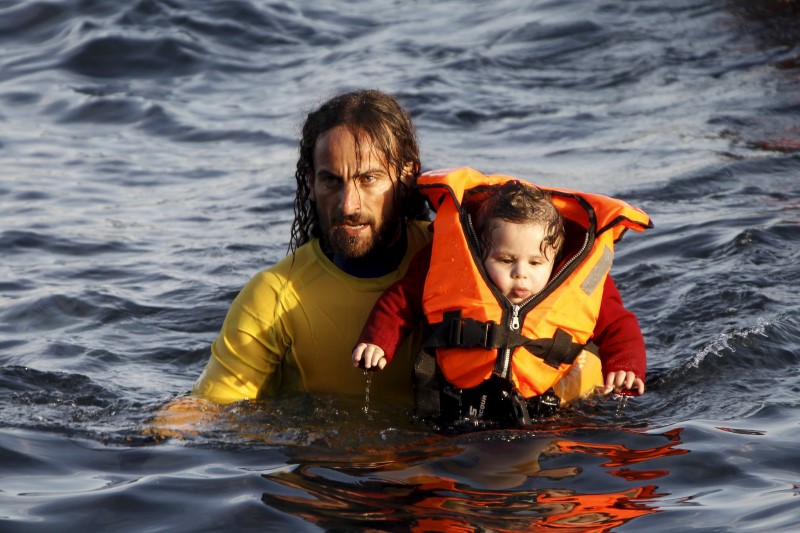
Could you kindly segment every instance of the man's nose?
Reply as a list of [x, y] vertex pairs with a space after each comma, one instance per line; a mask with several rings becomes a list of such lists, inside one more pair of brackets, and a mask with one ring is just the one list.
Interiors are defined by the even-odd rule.
[[348, 215], [358, 212], [361, 206], [360, 190], [354, 180], [346, 180], [343, 187], [340, 207], [343, 214]]

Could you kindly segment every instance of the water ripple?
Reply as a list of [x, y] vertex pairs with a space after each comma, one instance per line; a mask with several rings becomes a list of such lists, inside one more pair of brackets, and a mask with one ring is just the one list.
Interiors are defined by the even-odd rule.
[[74, 237], [61, 236], [39, 232], [20, 230], [10, 230], [0, 233], [0, 246], [7, 254], [15, 254], [26, 253], [32, 249], [54, 254], [70, 256], [78, 256], [112, 254], [138, 252], [137, 248], [125, 243], [117, 241], [105, 241], [95, 242], [84, 240], [79, 240]]
[[[291, 3], [275, 0], [131, 0], [0, 0], [0, 405], [3, 529], [40, 530], [281, 529], [431, 529], [585, 528], [672, 531], [691, 525], [712, 530], [788, 531], [796, 522], [796, 450], [800, 390], [797, 282], [800, 277], [800, 158], [797, 3], [778, 0], [587, 2], [579, 0], [394, 3], [389, 17], [380, 1]], [[296, 135], [308, 109], [340, 89], [376, 86], [398, 95], [417, 123], [425, 169], [465, 164], [542, 183], [621, 196], [650, 213], [656, 227], [643, 234], [628, 233], [618, 246], [612, 274], [628, 306], [638, 315], [648, 347], [647, 393], [626, 402], [594, 395], [532, 431], [454, 439], [434, 434], [405, 411], [364, 404], [363, 399], [282, 397], [203, 411], [211, 420], [172, 444], [144, 431], [165, 401], [186, 393], [202, 370], [231, 301], [250, 276], [285, 256], [293, 210]]]

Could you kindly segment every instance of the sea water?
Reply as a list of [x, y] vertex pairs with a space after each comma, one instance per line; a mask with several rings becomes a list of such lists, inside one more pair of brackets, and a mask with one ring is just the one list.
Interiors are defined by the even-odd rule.
[[[776, 0], [497, 1], [383, 2], [372, 0], [314, 2], [143, 0], [0, 0], [0, 529], [5, 531], [436, 530], [483, 531], [796, 531], [800, 526], [800, 462], [797, 457], [800, 378], [800, 46], [799, 3]], [[396, 95], [418, 125], [424, 169], [465, 165], [551, 185], [616, 195], [649, 212], [656, 227], [643, 234], [628, 233], [619, 244], [612, 273], [627, 306], [637, 314], [648, 346], [647, 392], [621, 406], [612, 398], [592, 398], [532, 431], [491, 431], [449, 436], [437, 434], [399, 407], [365, 402], [366, 386], [349, 398], [297, 395], [225, 407], [215, 421], [177, 438], [157, 439], [145, 429], [160, 406], [186, 393], [201, 371], [231, 301], [251, 275], [285, 257], [293, 211], [296, 138], [306, 112], [339, 90], [377, 87]]]

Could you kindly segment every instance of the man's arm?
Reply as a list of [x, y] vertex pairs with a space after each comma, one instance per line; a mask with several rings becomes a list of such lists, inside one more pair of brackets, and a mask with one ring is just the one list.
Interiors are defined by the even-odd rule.
[[267, 271], [258, 274], [244, 287], [232, 304], [227, 314], [220, 333], [211, 346], [211, 356], [204, 370], [192, 388], [192, 394], [217, 403], [224, 404], [247, 399], [252, 400], [263, 394], [275, 394], [279, 388], [281, 362], [287, 348], [281, 320], [280, 288], [277, 279]]
[[[278, 295], [268, 277], [261, 272], [245, 286], [230, 307], [219, 335], [211, 345], [211, 357], [193, 387], [191, 395], [174, 399], [158, 410], [145, 429], [144, 433], [160, 438], [183, 438], [200, 433], [204, 428], [213, 427], [225, 412], [220, 405], [247, 399], [254, 399], [263, 393], [274, 393], [280, 385], [281, 354], [286, 352], [280, 345], [282, 336], [278, 334], [281, 330], [278, 320], [271, 326], [260, 320], [254, 310], [262, 311], [266, 308], [280, 310]], [[261, 304], [259, 308], [251, 308], [257, 301]], [[277, 310], [266, 316], [279, 316]], [[261, 338], [272, 340], [265, 343]]]
[[228, 336], [222, 334], [213, 342], [211, 357], [192, 388], [192, 395], [221, 404], [225, 404], [246, 399], [252, 400], [258, 397], [262, 385], [267, 379], [270, 370], [263, 362], [268, 358], [264, 347], [247, 334], [242, 332], [235, 332]]

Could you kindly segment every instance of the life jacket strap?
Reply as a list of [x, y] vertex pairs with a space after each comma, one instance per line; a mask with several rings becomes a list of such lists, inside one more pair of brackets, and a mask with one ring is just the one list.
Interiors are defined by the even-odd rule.
[[528, 340], [521, 344], [528, 352], [541, 359], [548, 365], [554, 368], [558, 368], [562, 364], [572, 364], [576, 358], [585, 348], [596, 353], [597, 348], [593, 343], [585, 344], [576, 343], [572, 341], [572, 336], [561, 328], [557, 328], [553, 338]]
[[483, 322], [468, 318], [461, 318], [461, 310], [444, 313], [442, 322], [436, 323], [430, 325], [432, 332], [423, 344], [425, 348], [451, 347], [468, 348], [481, 347], [487, 349], [496, 349], [504, 345], [508, 338], [507, 332], [494, 321]]
[[[571, 335], [561, 328], [557, 329], [553, 338], [530, 339], [515, 331], [511, 331], [499, 325], [493, 321], [483, 322], [469, 318], [462, 318], [460, 310], [444, 312], [442, 322], [430, 324], [431, 332], [422, 345], [425, 349], [433, 349], [441, 347], [452, 348], [474, 348], [495, 349], [506, 346], [512, 350], [521, 346], [553, 368], [557, 368], [562, 364], [572, 364], [577, 356], [585, 349], [596, 352], [596, 347], [592, 343], [582, 344], [573, 342]], [[503, 364], [500, 357], [493, 372], [503, 376], [503, 369], [496, 367]]]

